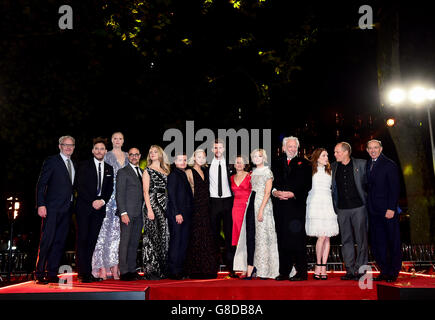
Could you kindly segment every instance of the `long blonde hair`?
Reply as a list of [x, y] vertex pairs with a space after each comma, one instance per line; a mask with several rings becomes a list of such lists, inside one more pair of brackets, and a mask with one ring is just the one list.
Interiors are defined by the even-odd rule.
[[158, 155], [158, 159], [160, 162], [160, 168], [167, 174], [171, 173], [170, 172], [170, 165], [169, 160], [166, 154], [162, 148], [160, 146], [156, 145], [152, 145], [149, 149], [147, 156], [147, 167], [150, 167], [152, 163], [152, 161], [150, 157], [150, 151], [154, 148], [156, 148], [159, 156]]
[[[205, 150], [201, 149], [196, 149], [190, 158], [189, 157], [188, 164], [191, 167], [193, 167], [195, 163], [194, 157], [195, 159], [195, 157], [198, 153], [203, 152], [206, 157], [206, 155]], [[207, 167], [207, 163], [205, 163], [204, 166]]]

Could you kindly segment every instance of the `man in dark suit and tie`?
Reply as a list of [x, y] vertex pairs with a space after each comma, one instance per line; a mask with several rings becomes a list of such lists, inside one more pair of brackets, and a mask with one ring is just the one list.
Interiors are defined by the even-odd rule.
[[224, 156], [225, 148], [224, 140], [219, 139], [215, 139], [212, 150], [214, 156], [209, 168], [210, 211], [211, 225], [214, 239], [216, 239], [217, 247], [220, 247], [219, 243], [221, 228], [221, 222], [223, 225], [223, 230], [225, 241], [224, 261], [229, 270], [229, 276], [232, 278], [238, 278], [238, 276], [233, 269], [233, 263], [235, 251], [235, 247], [232, 246], [232, 228], [233, 224], [232, 217], [232, 211], [234, 196], [231, 187], [231, 172], [228, 164]]
[[[337, 161], [331, 164], [332, 172], [332, 192], [334, 208], [337, 215], [341, 235], [343, 259], [345, 263], [346, 273], [340, 280], [359, 280], [364, 273], [359, 268], [368, 264], [367, 224], [367, 211], [366, 204], [367, 200], [366, 185], [366, 160], [351, 157], [351, 146], [346, 142], [339, 142], [334, 149], [334, 154]], [[357, 246], [355, 256], [355, 243]]]
[[[272, 189], [275, 226], [277, 237], [279, 256], [279, 275], [274, 279], [280, 281], [284, 280], [299, 281], [307, 280], [306, 237], [305, 227], [306, 211], [306, 200], [312, 184], [312, 171], [310, 163], [304, 158], [298, 157], [299, 139], [292, 136], [284, 138], [282, 147], [285, 154], [272, 165], [272, 170], [274, 178]], [[296, 269], [296, 274], [289, 278], [293, 265]]]
[[70, 158], [73, 153], [75, 146], [75, 141], [73, 137], [69, 136], [63, 136], [59, 138], [59, 144], [60, 154], [52, 156], [46, 159], [43, 165], [37, 184], [37, 206], [38, 214], [42, 219], [41, 234], [36, 267], [35, 276], [37, 283], [44, 284], [51, 282], [58, 282], [57, 276], [60, 262], [62, 257], [66, 239], [68, 234], [72, 212], [73, 186], [75, 175], [74, 165]]
[[170, 279], [179, 280], [183, 278], [183, 268], [189, 237], [191, 217], [193, 209], [193, 197], [192, 190], [189, 184], [185, 171], [187, 164], [187, 158], [186, 154], [178, 154], [174, 161], [175, 167], [168, 176], [167, 184], [168, 194], [168, 202], [166, 214], [167, 214], [170, 237], [168, 257], [168, 271]]
[[117, 214], [121, 219], [120, 232], [119, 259], [120, 275], [120, 279], [124, 281], [140, 280], [142, 278], [136, 271], [137, 250], [142, 232], [143, 222], [143, 215], [142, 211], [144, 199], [142, 176], [142, 170], [139, 165], [141, 155], [139, 149], [135, 148], [131, 148], [128, 153], [129, 164], [117, 172], [116, 183], [116, 192]]
[[86, 283], [103, 280], [100, 278], [95, 278], [92, 274], [92, 257], [98, 237], [101, 226], [106, 213], [106, 204], [109, 200], [113, 191], [113, 182], [114, 176], [113, 171], [113, 167], [104, 161], [104, 157], [107, 152], [105, 139], [100, 138], [94, 139], [92, 152], [93, 158], [82, 162], [78, 165], [75, 187], [77, 194], [76, 214], [77, 222], [77, 255], [78, 277], [79, 281]]
[[378, 281], [385, 280], [388, 282], [393, 282], [397, 279], [402, 264], [400, 235], [399, 214], [397, 211], [400, 191], [400, 185], [398, 168], [396, 164], [382, 153], [382, 143], [378, 140], [370, 140], [367, 144], [367, 151], [372, 159], [367, 162], [368, 196], [369, 221], [372, 253], [380, 269], [380, 275], [372, 280]]

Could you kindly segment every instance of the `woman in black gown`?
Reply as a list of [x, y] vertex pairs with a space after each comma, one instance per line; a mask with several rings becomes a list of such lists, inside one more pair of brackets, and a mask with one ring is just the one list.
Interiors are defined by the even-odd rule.
[[204, 150], [197, 149], [189, 161], [189, 165], [194, 165], [191, 169], [186, 171], [187, 176], [193, 192], [194, 198], [194, 209], [191, 224], [191, 230], [185, 265], [185, 271], [188, 276], [193, 279], [209, 279], [217, 277], [217, 264], [218, 258], [216, 245], [212, 235], [209, 212], [209, 183], [207, 170], [203, 167], [206, 163], [206, 156]]
[[167, 197], [166, 193], [167, 176], [170, 172], [169, 162], [166, 155], [161, 147], [154, 145], [150, 147], [147, 159], [147, 167], [142, 176], [143, 180], [144, 200], [144, 216], [143, 239], [143, 265], [144, 277], [149, 280], [165, 279], [167, 275], [167, 266], [169, 239], [169, 232], [166, 214], [166, 207]]

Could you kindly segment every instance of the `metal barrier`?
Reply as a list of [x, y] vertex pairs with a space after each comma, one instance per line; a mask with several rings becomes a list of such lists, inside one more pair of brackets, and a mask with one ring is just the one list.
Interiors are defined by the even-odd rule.
[[[403, 268], [406, 270], [419, 269], [431, 269], [435, 272], [435, 244], [422, 244], [416, 245], [402, 244], [402, 254]], [[30, 256], [28, 253], [15, 250], [12, 253], [12, 274], [17, 275], [31, 274], [34, 270], [35, 264], [35, 255]], [[341, 245], [331, 245], [328, 260], [328, 270], [333, 271], [345, 271], [341, 250]], [[9, 251], [0, 251], [0, 279], [8, 275], [9, 259]], [[313, 269], [316, 262], [316, 256], [315, 245], [307, 245], [307, 254], [308, 270]], [[61, 263], [62, 264], [70, 265], [74, 270], [76, 266], [76, 256], [75, 251], [66, 251]], [[374, 259], [369, 248], [369, 264], [375, 269], [377, 269]], [[140, 267], [143, 253], [138, 248], [137, 262]], [[225, 265], [221, 265], [221, 270], [225, 270]]]

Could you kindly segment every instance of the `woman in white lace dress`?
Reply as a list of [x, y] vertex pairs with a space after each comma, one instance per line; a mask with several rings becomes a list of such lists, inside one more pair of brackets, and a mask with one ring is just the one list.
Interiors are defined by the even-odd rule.
[[312, 188], [309, 193], [307, 199], [306, 224], [305, 226], [307, 235], [318, 238], [316, 244], [316, 263], [313, 277], [317, 280], [321, 279], [326, 281], [327, 277], [326, 265], [330, 247], [330, 237], [337, 235], [339, 231], [336, 214], [333, 207], [331, 185], [332, 180], [331, 173], [331, 168], [328, 159], [328, 154], [326, 150], [322, 148], [318, 148], [313, 152], [311, 160], [313, 169], [312, 184]]
[[234, 260], [234, 270], [247, 271], [247, 279], [251, 279], [254, 272], [259, 277], [265, 279], [269, 278], [273, 279], [279, 275], [279, 260], [277, 242], [277, 238], [273, 213], [272, 203], [270, 197], [270, 193], [272, 188], [273, 174], [269, 167], [264, 165], [267, 160], [267, 156], [265, 150], [261, 149], [255, 149], [251, 154], [252, 161], [256, 167], [251, 176], [252, 191], [250, 197], [255, 196], [254, 204], [255, 222], [255, 249], [253, 261], [253, 266], [247, 266], [247, 259], [246, 230], [246, 213], [245, 215]]

